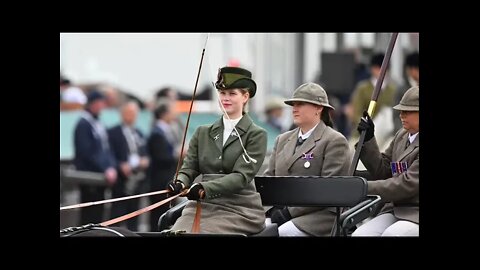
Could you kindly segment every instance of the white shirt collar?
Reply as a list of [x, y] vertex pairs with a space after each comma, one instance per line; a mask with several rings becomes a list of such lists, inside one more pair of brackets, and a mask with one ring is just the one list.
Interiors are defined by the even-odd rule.
[[164, 120], [158, 119], [156, 123], [157, 127], [161, 128], [162, 130], [166, 132], [170, 131], [170, 125], [166, 122]]
[[132, 126], [127, 125], [123, 123], [122, 124], [122, 129], [127, 129], [131, 131], [134, 131], [134, 127]]
[[302, 134], [302, 130], [300, 128], [299, 130], [298, 137], [302, 137], [303, 140], [305, 140], [312, 134], [314, 130], [318, 125], [318, 122], [317, 125], [314, 126], [314, 127], [304, 134]]
[[234, 128], [242, 118], [243, 116], [242, 114], [242, 116], [236, 119], [232, 119], [230, 120], [224, 117], [222, 117], [224, 126], [223, 142], [223, 146], [225, 144], [228, 138], [231, 134]]
[[412, 135], [409, 133], [408, 140], [409, 138], [410, 143], [414, 143], [413, 142], [418, 134], [420, 133], [418, 132]]
[[242, 116], [236, 119], [230, 119], [230, 120], [224, 117], [222, 118], [223, 120], [224, 128], [226, 129], [233, 130], [233, 127], [236, 126], [243, 116], [242, 114]]

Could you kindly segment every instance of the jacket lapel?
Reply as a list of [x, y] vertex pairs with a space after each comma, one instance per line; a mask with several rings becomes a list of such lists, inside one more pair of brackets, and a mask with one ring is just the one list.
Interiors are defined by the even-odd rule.
[[[223, 147], [224, 148], [228, 147], [228, 146], [238, 138], [243, 135], [247, 131], [250, 126], [252, 122], [252, 121], [248, 115], [248, 114], [245, 113], [242, 118], [236, 126], [236, 128], [238, 131], [238, 136], [230, 135], [225, 144]], [[235, 128], [232, 132], [233, 135], [235, 132]]]
[[279, 155], [277, 163], [281, 164], [290, 164], [290, 163], [293, 158], [292, 156], [295, 149], [298, 136], [299, 129], [297, 126], [296, 131], [292, 133], [283, 146], [283, 150], [281, 155]]
[[[398, 159], [398, 161], [401, 161], [403, 159], [409, 154], [417, 147], [419, 146], [419, 134], [417, 134], [414, 141], [401, 153]], [[408, 133], [405, 134], [405, 139], [403, 139], [402, 138], [400, 147], [402, 147], [402, 148], [406, 145], [408, 138]]]
[[223, 116], [213, 124], [210, 131], [210, 136], [215, 143], [215, 144], [220, 152], [222, 152], [223, 136], [223, 130], [224, 130], [222, 118]]
[[[324, 133], [326, 126], [323, 121], [320, 121], [319, 123], [313, 132], [301, 146], [297, 148], [295, 152], [288, 160], [288, 168], [290, 168], [295, 162], [297, 160], [302, 157], [304, 153], [308, 153], [316, 146], [316, 142], [321, 139]], [[293, 149], [295, 149], [297, 139], [298, 135], [298, 132], [294, 133], [294, 135], [297, 135], [293, 138], [291, 137], [293, 140], [293, 148], [291, 152], [289, 153], [293, 153]]]

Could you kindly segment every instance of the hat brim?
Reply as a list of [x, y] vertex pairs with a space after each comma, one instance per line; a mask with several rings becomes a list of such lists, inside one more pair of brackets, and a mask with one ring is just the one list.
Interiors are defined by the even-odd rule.
[[274, 104], [276, 105], [266, 106], [265, 108], [265, 112], [268, 112], [272, 110], [279, 109], [283, 109], [283, 105], [281, 104]]
[[419, 111], [419, 107], [417, 106], [410, 106], [399, 104], [393, 107], [393, 109], [400, 111]]
[[318, 105], [329, 108], [333, 110], [335, 110], [336, 109], [332, 106], [328, 104], [319, 102], [318, 101], [314, 101], [306, 99], [298, 98], [291, 98], [293, 99], [289, 99], [285, 101], [284, 102], [284, 103], [290, 106], [293, 106], [293, 102], [304, 102], [313, 104]]
[[246, 78], [242, 78], [235, 81], [229, 85], [225, 87], [221, 88], [217, 87], [218, 90], [224, 90], [240, 88], [248, 88], [250, 96], [250, 98], [254, 97], [256, 93], [256, 83], [252, 79]]

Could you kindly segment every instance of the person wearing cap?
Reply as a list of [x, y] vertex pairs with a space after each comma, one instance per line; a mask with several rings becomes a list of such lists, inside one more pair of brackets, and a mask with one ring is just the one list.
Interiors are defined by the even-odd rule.
[[187, 197], [189, 201], [183, 210], [182, 215], [171, 228], [173, 231], [182, 230], [191, 232], [196, 212], [196, 201], [201, 201], [200, 233], [211, 233], [218, 234], [229, 233], [250, 235], [261, 232], [265, 227], [265, 216], [260, 196], [255, 187], [253, 180], [264, 160], [267, 146], [267, 134], [265, 130], [255, 124], [245, 111], [245, 107], [249, 100], [255, 96], [257, 88], [250, 71], [236, 67], [224, 67], [219, 69], [217, 81], [215, 85], [218, 91], [220, 107], [225, 114], [213, 124], [198, 127], [189, 143], [189, 148], [177, 178], [170, 182], [169, 186], [170, 194], [176, 194], [189, 187]]
[[[313, 83], [306, 83], [299, 86], [294, 92], [292, 98], [284, 102], [293, 107], [293, 120], [297, 128], [279, 135], [274, 144], [274, 148], [264, 175], [269, 176], [338, 176], [347, 175], [351, 159], [348, 143], [345, 137], [340, 133], [332, 128], [333, 124], [329, 112], [335, 108], [330, 105], [326, 91], [320, 85]], [[335, 208], [309, 207], [285, 207], [271, 211], [271, 222], [279, 224], [279, 236], [330, 236], [336, 215]]]
[[[75, 152], [74, 163], [76, 170], [94, 172], [104, 173], [106, 180], [109, 185], [113, 185], [117, 179], [115, 159], [109, 145], [108, 134], [105, 127], [98, 119], [100, 113], [106, 105], [104, 96], [96, 90], [89, 91], [86, 106], [75, 128], [74, 135], [74, 144]], [[94, 186], [86, 184], [79, 184], [81, 203], [104, 200], [105, 186]], [[90, 223], [98, 223], [103, 221], [103, 205], [97, 205], [81, 209], [80, 221], [82, 225]]]
[[284, 103], [278, 98], [272, 98], [266, 103], [265, 108], [266, 122], [276, 129], [280, 132], [283, 130], [281, 121], [283, 113], [283, 109]]
[[358, 127], [359, 133], [366, 129], [365, 141], [360, 154], [360, 159], [376, 181], [368, 181], [368, 194], [379, 195], [386, 204], [382, 209], [379, 215], [364, 224], [354, 231], [353, 236], [419, 236], [419, 87], [415, 86], [410, 88], [404, 95], [398, 105], [392, 108], [399, 111], [403, 127], [396, 133], [394, 138], [384, 153], [380, 153], [374, 134], [375, 125], [366, 111]]

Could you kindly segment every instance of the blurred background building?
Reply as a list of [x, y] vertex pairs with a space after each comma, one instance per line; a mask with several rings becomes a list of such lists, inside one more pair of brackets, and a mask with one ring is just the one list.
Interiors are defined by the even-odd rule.
[[[197, 95], [202, 91], [212, 91], [211, 82], [215, 81], [218, 68], [228, 65], [237, 65], [251, 70], [260, 91], [251, 102], [250, 111], [261, 113], [269, 96], [289, 97], [295, 88], [305, 81], [314, 81], [323, 85], [330, 95], [340, 96], [342, 103], [352, 91], [362, 71], [362, 67], [368, 66], [370, 56], [376, 52], [385, 52], [391, 33], [212, 33], [209, 37]], [[207, 33], [60, 33], [60, 72], [74, 83], [85, 85], [102, 83], [116, 87], [148, 103], [159, 88], [166, 86], [174, 87], [179, 94], [192, 95], [202, 50]], [[390, 76], [398, 85], [404, 81], [404, 60], [407, 53], [418, 51], [419, 37], [418, 33], [400, 33], [391, 59]], [[218, 106], [212, 106], [211, 102], [199, 102], [195, 107], [196, 111], [219, 111]], [[286, 112], [284, 121], [286, 126], [291, 119], [291, 115]], [[215, 97], [213, 92], [208, 97]]]

